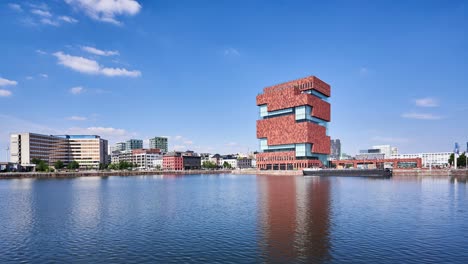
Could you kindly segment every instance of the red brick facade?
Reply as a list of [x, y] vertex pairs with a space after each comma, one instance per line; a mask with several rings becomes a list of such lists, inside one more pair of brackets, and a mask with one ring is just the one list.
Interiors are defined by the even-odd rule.
[[[303, 91], [314, 90], [326, 97], [330, 96], [330, 86], [316, 77], [312, 76], [296, 80], [273, 86], [264, 88], [264, 93], [257, 96], [256, 100], [257, 106], [266, 105], [268, 112], [301, 106], [310, 106], [312, 110], [311, 116], [327, 122], [331, 120], [330, 104], [316, 95], [308, 94]], [[330, 138], [327, 134], [326, 128], [313, 122], [300, 122], [296, 121], [295, 113], [291, 113], [262, 119], [257, 121], [257, 139], [266, 138], [268, 146], [298, 144], [308, 143], [312, 145], [310, 153], [320, 155], [330, 155]], [[297, 169], [322, 166], [322, 163], [315, 157], [297, 159], [295, 151], [283, 151], [281, 152], [267, 152], [257, 154], [257, 167], [261, 169]]]
[[182, 170], [184, 169], [183, 164], [183, 157], [181, 156], [163, 156], [163, 169], [166, 170]]

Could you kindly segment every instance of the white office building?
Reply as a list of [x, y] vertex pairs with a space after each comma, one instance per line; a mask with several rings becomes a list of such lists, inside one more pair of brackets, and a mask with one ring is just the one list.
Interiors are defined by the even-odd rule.
[[431, 166], [432, 167], [446, 167], [449, 165], [448, 161], [452, 152], [438, 152], [434, 153], [423, 153], [409, 154], [405, 154], [393, 155], [392, 158], [421, 158], [422, 160], [422, 166], [427, 168]]

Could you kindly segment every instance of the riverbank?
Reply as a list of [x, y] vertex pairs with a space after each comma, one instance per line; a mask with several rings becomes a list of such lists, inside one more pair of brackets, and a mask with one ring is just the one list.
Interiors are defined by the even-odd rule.
[[186, 170], [182, 171], [177, 171], [90, 171], [68, 172], [28, 172], [0, 173], [0, 179], [9, 179], [32, 178], [63, 178], [86, 177], [98, 177], [121, 176], [133, 176], [156, 175], [179, 175], [202, 174], [222, 174], [231, 173], [231, 170]]

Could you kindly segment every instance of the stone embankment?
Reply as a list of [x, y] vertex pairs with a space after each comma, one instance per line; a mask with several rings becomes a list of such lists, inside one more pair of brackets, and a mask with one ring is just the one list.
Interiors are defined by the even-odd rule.
[[67, 172], [31, 172], [25, 173], [21, 172], [7, 173], [0, 173], [0, 179], [7, 179], [30, 178], [63, 178], [86, 177], [97, 177], [120, 176], [128, 176], [161, 175], [179, 175], [202, 174], [222, 174], [231, 173], [231, 170], [186, 170], [182, 171], [89, 171]]
[[245, 174], [262, 175], [266, 175], [285, 176], [302, 176], [304, 171], [300, 170], [267, 170], [247, 169], [242, 169], [240, 170], [234, 170], [233, 169], [232, 174], [240, 174], [247, 175]]
[[432, 176], [441, 177], [439, 176], [458, 177], [467, 177], [468, 175], [468, 170], [464, 169], [435, 169], [431, 170], [427, 169], [397, 169], [393, 170], [393, 176], [428, 176], [428, 177]]

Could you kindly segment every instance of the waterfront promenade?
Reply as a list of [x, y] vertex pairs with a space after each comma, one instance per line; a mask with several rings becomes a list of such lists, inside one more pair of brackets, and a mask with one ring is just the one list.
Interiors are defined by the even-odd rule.
[[[61, 178], [84, 177], [91, 177], [126, 176], [162, 175], [182, 175], [205, 174], [221, 174], [252, 175], [290, 176], [302, 176], [303, 174], [302, 170], [269, 170], [247, 169], [240, 170], [196, 170], [156, 171], [103, 171], [55, 172], [22, 172], [0, 173], [0, 179], [36, 178]], [[437, 170], [421, 169], [397, 169], [393, 171], [393, 176], [407, 176], [436, 177], [454, 177], [468, 179], [468, 170], [464, 169], [460, 169], [456, 170], [452, 169], [441, 169]], [[355, 171], [358, 169], [349, 169]]]
[[222, 174], [231, 173], [231, 170], [180, 170], [170, 171], [166, 170], [164, 171], [90, 171], [68, 172], [22, 172], [0, 173], [0, 179], [7, 179], [30, 178], [62, 178], [85, 177], [98, 177], [121, 176], [133, 176], [156, 175], [181, 175], [204, 174]]

